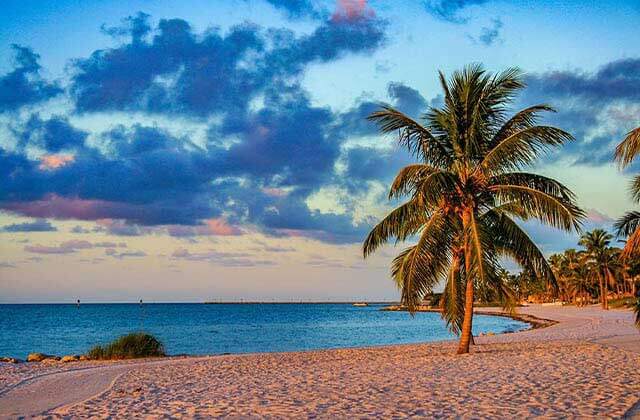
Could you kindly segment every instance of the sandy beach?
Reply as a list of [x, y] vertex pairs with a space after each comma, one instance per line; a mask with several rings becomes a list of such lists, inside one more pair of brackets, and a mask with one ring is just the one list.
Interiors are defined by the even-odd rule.
[[0, 364], [0, 417], [23, 415], [41, 415], [55, 417], [130, 417], [134, 416], [241, 417], [423, 417], [449, 417], [453, 416], [503, 418], [544, 416], [549, 417], [609, 417], [634, 416], [632, 408], [640, 398], [640, 334], [633, 325], [631, 312], [619, 310], [602, 311], [596, 306], [581, 308], [537, 305], [518, 309], [521, 313], [559, 322], [553, 326], [509, 334], [478, 337], [470, 355], [454, 355], [455, 344], [451, 342], [353, 349], [267, 354], [217, 356], [122, 362], [82, 362], [67, 364]]

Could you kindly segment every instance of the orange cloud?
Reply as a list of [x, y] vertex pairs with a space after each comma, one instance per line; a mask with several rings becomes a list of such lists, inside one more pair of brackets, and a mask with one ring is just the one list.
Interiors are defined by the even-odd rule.
[[62, 167], [74, 161], [76, 156], [70, 155], [61, 154], [59, 155], [43, 155], [40, 160], [41, 162], [39, 166], [39, 170], [54, 170]]
[[211, 234], [215, 235], [226, 236], [232, 236], [239, 235], [242, 233], [240, 229], [234, 226], [229, 225], [223, 218], [215, 218], [213, 219], [209, 219], [206, 223]]

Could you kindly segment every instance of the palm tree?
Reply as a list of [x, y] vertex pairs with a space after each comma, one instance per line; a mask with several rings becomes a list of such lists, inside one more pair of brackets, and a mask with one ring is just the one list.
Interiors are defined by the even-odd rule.
[[564, 230], [578, 229], [584, 213], [577, 207], [573, 193], [556, 180], [521, 170], [536, 160], [539, 154], [572, 139], [571, 135], [557, 128], [535, 124], [539, 114], [553, 109], [546, 105], [535, 105], [520, 111], [508, 118], [508, 106], [525, 82], [519, 69], [509, 69], [494, 75], [486, 72], [479, 64], [454, 73], [448, 82], [440, 71], [440, 83], [445, 95], [442, 108], [430, 108], [419, 122], [387, 105], [367, 117], [378, 124], [382, 134], [398, 134], [398, 141], [419, 161], [400, 170], [390, 188], [389, 200], [406, 197], [407, 201], [393, 210], [373, 228], [363, 243], [363, 252], [366, 257], [393, 238], [398, 243], [415, 237], [416, 243], [403, 250], [392, 262], [392, 276], [401, 291], [401, 299], [412, 314], [425, 295], [443, 280], [443, 317], [452, 331], [460, 334], [458, 353], [468, 353], [472, 332], [474, 288], [489, 284], [506, 308], [513, 308], [513, 293], [499, 273], [501, 257], [509, 257], [555, 286], [555, 278], [546, 260], [539, 249], [513, 219], [534, 219]]
[[585, 249], [593, 268], [591, 272], [597, 279], [599, 283], [600, 296], [603, 309], [608, 309], [608, 284], [611, 284], [615, 279], [612, 265], [611, 254], [609, 245], [614, 236], [601, 229], [594, 229], [593, 231], [583, 234], [579, 242]]
[[576, 297], [579, 291], [579, 290], [575, 281], [574, 282], [575, 274], [574, 270], [570, 267], [571, 263], [567, 255], [567, 250], [564, 253], [551, 255], [549, 258], [549, 262], [558, 283], [559, 292], [561, 301], [564, 302], [576, 301]]
[[[622, 258], [627, 259], [634, 253], [640, 253], [640, 211], [629, 211], [616, 222], [615, 226], [618, 236], [628, 238], [622, 254]], [[625, 138], [617, 147], [615, 151], [615, 158], [618, 162], [621, 168], [628, 166], [640, 153], [640, 126], [627, 134]], [[630, 189], [632, 194], [632, 198], [636, 203], [640, 203], [640, 175], [636, 175], [632, 181]]]
[[579, 306], [585, 306], [591, 298], [591, 289], [593, 284], [589, 276], [589, 266], [585, 262], [587, 256], [584, 252], [580, 252], [573, 249], [568, 249], [564, 251], [564, 256], [566, 263], [566, 268], [571, 281], [580, 297], [580, 302]]

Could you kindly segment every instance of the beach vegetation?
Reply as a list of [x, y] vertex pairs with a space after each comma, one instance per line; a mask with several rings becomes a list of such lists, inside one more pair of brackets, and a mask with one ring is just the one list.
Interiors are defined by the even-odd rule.
[[615, 285], [616, 281], [614, 272], [618, 272], [617, 268], [619, 257], [618, 250], [610, 247], [609, 246], [614, 236], [602, 229], [595, 229], [591, 231], [584, 233], [580, 239], [579, 244], [586, 248], [584, 261], [588, 269], [588, 275], [597, 280], [599, 287], [601, 304], [603, 309], [608, 309], [608, 292], [609, 286]]
[[149, 334], [148, 333], [133, 333], [125, 335], [106, 345], [98, 345], [92, 348], [87, 354], [90, 359], [101, 360], [128, 359], [151, 357], [162, 357], [166, 355], [163, 344], [155, 337]]
[[502, 271], [502, 260], [509, 258], [553, 289], [557, 288], [555, 274], [540, 250], [515, 220], [537, 220], [544, 224], [567, 231], [578, 231], [584, 212], [577, 206], [574, 194], [559, 181], [526, 170], [540, 155], [572, 140], [572, 136], [559, 128], [538, 124], [540, 115], [554, 110], [546, 104], [534, 105], [511, 114], [508, 106], [525, 85], [522, 73], [514, 67], [495, 74], [485, 71], [481, 65], [471, 65], [454, 73], [448, 81], [442, 72], [439, 77], [444, 99], [443, 106], [429, 108], [418, 121], [385, 104], [367, 118], [379, 125], [381, 133], [396, 136], [399, 143], [416, 159], [416, 163], [402, 168], [392, 183], [388, 197], [392, 201], [405, 200], [374, 227], [362, 244], [365, 258], [388, 242], [413, 242], [392, 261], [391, 274], [401, 292], [402, 303], [413, 313], [427, 294], [440, 284], [445, 284], [440, 303], [443, 317], [452, 331], [460, 335], [458, 353], [468, 353], [472, 337], [474, 298], [478, 289], [490, 289], [505, 309], [511, 310], [516, 302], [515, 292]]

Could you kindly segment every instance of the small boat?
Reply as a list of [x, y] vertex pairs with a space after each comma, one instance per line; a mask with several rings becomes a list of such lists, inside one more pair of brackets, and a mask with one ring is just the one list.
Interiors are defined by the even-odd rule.
[[365, 302], [356, 302], [352, 304], [354, 305], [352, 306], [359, 307], [365, 307], [369, 305]]

